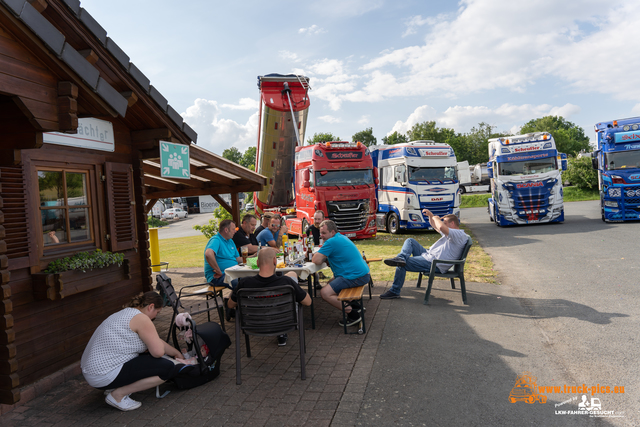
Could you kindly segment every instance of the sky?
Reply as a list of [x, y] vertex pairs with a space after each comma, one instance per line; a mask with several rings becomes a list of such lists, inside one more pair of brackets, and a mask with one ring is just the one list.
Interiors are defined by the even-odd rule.
[[256, 144], [258, 128], [258, 75], [298, 73], [310, 77], [310, 104], [305, 140], [317, 133], [329, 132], [349, 142], [353, 134], [370, 127], [378, 141], [395, 131], [404, 133], [417, 123], [432, 120], [439, 126], [466, 133], [483, 121], [495, 127], [496, 131], [516, 132], [529, 120], [549, 115], [559, 115], [583, 128], [590, 140], [595, 140], [595, 123], [640, 115], [640, 56], [633, 53], [639, 39], [640, 1], [601, 0], [563, 1], [464, 0], [457, 3], [440, 0], [392, 0], [254, 1], [228, 2], [200, 0], [171, 1], [159, 0], [81, 0], [81, 4], [101, 25], [198, 135], [197, 145], [219, 154], [232, 145], [242, 151]]

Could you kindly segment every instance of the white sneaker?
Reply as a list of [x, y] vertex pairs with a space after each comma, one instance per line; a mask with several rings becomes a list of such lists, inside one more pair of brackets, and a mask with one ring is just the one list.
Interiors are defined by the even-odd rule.
[[136, 401], [132, 399], [127, 395], [120, 401], [122, 402], [117, 402], [110, 392], [105, 398], [105, 402], [111, 406], [112, 406], [123, 411], [129, 411], [137, 409], [141, 406], [141, 402]]

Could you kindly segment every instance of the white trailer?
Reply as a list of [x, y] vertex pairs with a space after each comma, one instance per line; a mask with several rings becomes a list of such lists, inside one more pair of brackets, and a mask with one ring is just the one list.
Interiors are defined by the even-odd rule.
[[486, 170], [486, 165], [481, 165], [481, 164], [470, 166], [469, 165], [468, 161], [457, 162], [457, 171], [461, 194], [476, 192], [490, 192], [490, 185], [484, 184], [482, 179], [483, 171], [483, 166]]

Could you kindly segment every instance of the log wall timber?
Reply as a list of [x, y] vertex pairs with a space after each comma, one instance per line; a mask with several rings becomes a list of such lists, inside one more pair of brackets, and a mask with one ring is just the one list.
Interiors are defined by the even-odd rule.
[[[4, 200], [2, 188], [2, 183], [0, 180], [0, 291], [0, 401], [6, 402], [16, 402], [20, 399], [19, 382], [19, 377], [17, 373], [18, 365], [16, 357], [15, 333], [13, 328], [14, 324], [13, 311], [13, 305], [11, 299], [11, 289], [9, 285], [11, 274], [8, 268], [9, 264], [7, 239], [5, 227]], [[0, 170], [0, 179], [2, 179], [2, 170]]]
[[[13, 94], [18, 105], [33, 128], [41, 131], [59, 130], [58, 119], [58, 103], [57, 78], [37, 59], [19, 43], [15, 39], [12, 35], [0, 27], [0, 92]], [[16, 147], [19, 148], [36, 148], [32, 147]], [[3, 144], [5, 149], [10, 148]]]
[[[136, 221], [138, 225], [137, 229], [138, 235], [138, 245], [140, 262], [141, 278], [144, 291], [153, 290], [153, 284], [149, 243], [149, 236], [147, 218], [147, 212], [145, 202], [145, 180], [143, 168], [143, 163], [138, 150], [134, 150], [133, 166], [134, 188], [138, 190], [135, 192], [136, 212]], [[156, 202], [153, 200], [151, 206]]]

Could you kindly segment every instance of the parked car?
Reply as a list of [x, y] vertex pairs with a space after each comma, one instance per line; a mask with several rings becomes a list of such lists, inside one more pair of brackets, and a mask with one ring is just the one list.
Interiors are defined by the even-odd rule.
[[188, 214], [189, 213], [181, 208], [171, 208], [162, 212], [162, 219], [188, 218]]
[[245, 211], [253, 211], [254, 209], [254, 204], [250, 203], [245, 206]]

